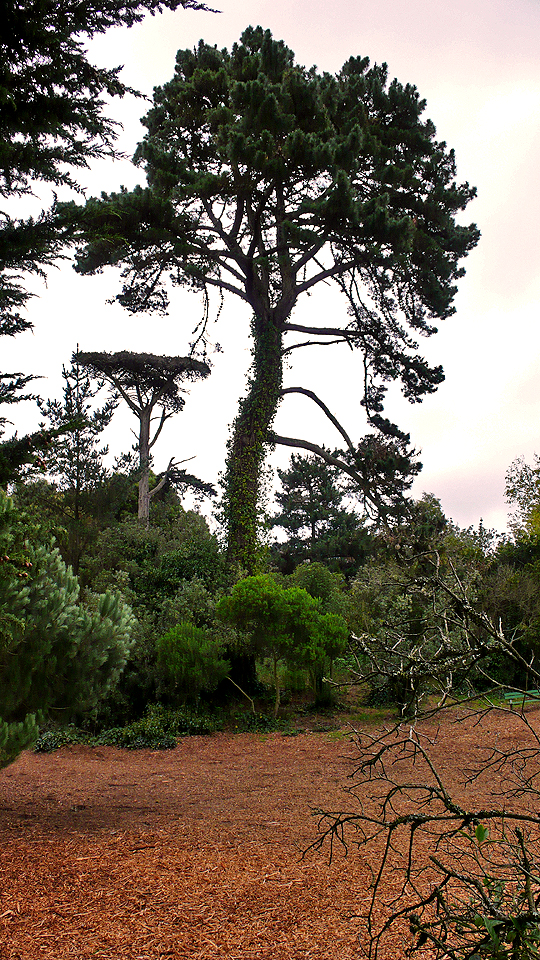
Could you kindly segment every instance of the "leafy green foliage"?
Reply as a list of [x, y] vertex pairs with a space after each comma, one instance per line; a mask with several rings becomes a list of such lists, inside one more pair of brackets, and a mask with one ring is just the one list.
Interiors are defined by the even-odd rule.
[[319, 562], [300, 564], [291, 576], [289, 582], [307, 591], [311, 596], [320, 601], [323, 609], [328, 612], [344, 614], [347, 606], [344, 590], [344, 580], [341, 574], [329, 570], [327, 566]]
[[534, 536], [540, 534], [540, 457], [535, 453], [533, 465], [527, 464], [523, 457], [517, 458], [510, 466], [505, 477], [505, 495], [508, 504], [515, 507], [509, 523], [517, 540], [527, 534]]
[[[418, 709], [420, 701], [431, 691], [443, 697], [461, 685], [468, 690], [482, 679], [482, 668], [496, 649], [500, 654], [500, 645], [491, 643], [486, 635], [484, 647], [480, 632], [471, 648], [469, 626], [463, 623], [460, 596], [464, 590], [470, 602], [478, 603], [482, 588], [481, 581], [488, 564], [488, 539], [483, 531], [460, 531], [446, 521], [439, 502], [432, 495], [426, 495], [418, 501], [410, 503], [408, 519], [381, 535], [379, 553], [361, 569], [352, 583], [348, 597], [348, 620], [355, 635], [354, 642], [358, 660], [356, 672], [370, 687], [370, 699], [373, 704], [395, 703], [403, 716], [413, 716]], [[457, 577], [458, 595], [454, 591]]]
[[[129, 311], [168, 310], [168, 283], [231, 292], [252, 307], [253, 365], [246, 397], [242, 399], [229, 445], [224, 506], [227, 520], [229, 559], [251, 573], [257, 565], [258, 503], [262, 465], [267, 446], [274, 442], [307, 449], [343, 470], [378, 508], [373, 483], [376, 464], [382, 464], [384, 496], [399, 499], [414, 473], [407, 437], [381, 415], [387, 383], [398, 380], [411, 403], [434, 391], [443, 378], [441, 367], [431, 368], [417, 352], [416, 335], [434, 333], [433, 320], [451, 315], [460, 259], [478, 242], [477, 228], [458, 225], [455, 218], [475, 194], [469, 185], [456, 183], [454, 154], [436, 140], [434, 124], [421, 118], [425, 105], [413, 86], [388, 81], [386, 66], [369, 66], [368, 58], [352, 57], [335, 77], [296, 65], [293, 52], [261, 27], [249, 27], [229, 53], [201, 42], [195, 50], [179, 50], [173, 80], [155, 90], [153, 106], [144, 121], [148, 131], [134, 158], [145, 167], [149, 187], [90, 200], [82, 211], [63, 206], [61, 216], [82, 239], [77, 269], [90, 274], [110, 263], [122, 267], [125, 283], [118, 299]], [[311, 391], [282, 387], [283, 357], [299, 344], [285, 347], [285, 335], [303, 333], [304, 345], [335, 340], [359, 349], [363, 357], [364, 408], [379, 434], [355, 445], [325, 404]], [[340, 458], [308, 441], [279, 437], [270, 430], [279, 402], [290, 390], [304, 392], [322, 408], [347, 443], [346, 455]], [[348, 319], [341, 327], [301, 326], [289, 320], [300, 295], [329, 277], [337, 281], [349, 307]], [[197, 343], [205, 339], [204, 322]]]
[[282, 588], [271, 575], [259, 575], [239, 581], [233, 588], [230, 594], [220, 599], [216, 607], [217, 616], [246, 632], [250, 638], [250, 648], [257, 656], [269, 656], [273, 659], [276, 697], [274, 709], [276, 716], [280, 705], [280, 689], [277, 666], [280, 660], [308, 666], [324, 661], [325, 657], [333, 658], [345, 649], [348, 633], [346, 623], [339, 615], [323, 612], [320, 601], [313, 598], [307, 591], [297, 587]]
[[104, 589], [120, 570], [128, 575], [129, 588], [135, 593], [134, 603], [158, 611], [166, 598], [173, 598], [186, 582], [196, 579], [208, 590], [214, 590], [228, 584], [226, 567], [216, 538], [211, 534], [204, 518], [194, 511], [186, 511], [175, 502], [164, 511], [160, 522], [146, 528], [134, 520], [125, 520], [103, 530], [92, 556], [84, 564], [85, 576], [95, 589]]
[[144, 716], [130, 724], [105, 730], [99, 734], [93, 735], [75, 727], [62, 727], [44, 731], [37, 739], [34, 748], [36, 752], [50, 752], [67, 745], [82, 743], [94, 746], [102, 745], [130, 749], [172, 749], [177, 746], [178, 737], [208, 735], [221, 728], [221, 721], [215, 716], [188, 709], [168, 709], [159, 704], [148, 706]]
[[266, 733], [278, 731], [282, 731], [288, 729], [286, 725], [282, 719], [274, 716], [270, 716], [264, 713], [247, 711], [234, 712], [230, 715], [229, 722], [232, 731], [236, 733]]
[[166, 633], [156, 644], [158, 669], [170, 683], [169, 696], [173, 699], [182, 702], [197, 700], [202, 692], [209, 693], [214, 691], [230, 670], [230, 663], [223, 657], [224, 647], [223, 643], [213, 637], [207, 629], [195, 626], [191, 623], [181, 622]]
[[0, 528], [4, 552], [0, 572], [0, 699], [4, 724], [23, 724], [8, 731], [9, 736], [32, 734], [32, 715], [73, 717], [90, 714], [119, 678], [128, 658], [134, 621], [132, 613], [120, 596], [109, 593], [87, 596], [84, 604], [80, 602], [78, 581], [62, 560], [58, 551], [39, 543], [36, 532], [5, 495], [0, 493]]
[[0, 720], [0, 769], [12, 763], [23, 750], [27, 748], [35, 742], [38, 736], [38, 727], [34, 714], [30, 714], [25, 717], [23, 721], [16, 723], [10, 723]]
[[515, 684], [526, 688], [532, 685], [524, 663], [535, 661], [540, 644], [540, 537], [536, 534], [523, 531], [512, 540], [507, 539], [499, 545], [483, 578], [481, 592], [483, 605], [493, 618], [500, 621], [506, 634], [513, 637], [516, 646], [522, 653], [524, 660], [522, 665], [502, 657], [498, 675], [510, 685]]
[[[118, 686], [99, 710], [99, 726], [117, 725], [141, 716], [147, 703], [171, 693], [171, 685], [165, 690], [163, 673], [158, 669], [156, 643], [161, 636], [182, 621], [188, 621], [199, 627], [213, 628], [215, 594], [229, 586], [230, 581], [224, 558], [203, 517], [195, 511], [184, 511], [172, 490], [166, 498], [157, 502], [153, 509], [153, 525], [147, 528], [136, 520], [129, 520], [107, 526], [82, 564], [81, 574], [84, 583], [94, 591], [119, 590], [135, 612], [137, 619], [129, 662]], [[220, 627], [220, 636], [226, 632]]]

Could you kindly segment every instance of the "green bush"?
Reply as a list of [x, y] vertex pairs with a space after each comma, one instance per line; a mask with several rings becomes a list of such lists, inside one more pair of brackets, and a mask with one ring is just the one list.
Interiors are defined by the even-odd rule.
[[0, 769], [12, 763], [23, 750], [27, 748], [36, 740], [38, 733], [38, 729], [35, 716], [31, 714], [25, 717], [23, 721], [16, 723], [10, 723], [0, 720]]
[[34, 745], [34, 752], [39, 753], [49, 753], [64, 746], [88, 742], [88, 734], [85, 733], [72, 726], [68, 726], [59, 729], [42, 731], [37, 738]]
[[129, 656], [135, 622], [132, 612], [118, 593], [90, 594], [81, 600], [79, 581], [63, 561], [57, 549], [39, 542], [43, 532], [0, 490], [0, 765], [6, 765], [37, 737], [36, 717], [44, 721], [55, 715], [67, 720], [93, 714], [101, 701], [117, 683]]
[[171, 749], [176, 746], [178, 738], [182, 736], [208, 735], [221, 728], [222, 724], [219, 718], [206, 714], [200, 714], [194, 710], [169, 710], [159, 704], [149, 706], [144, 717], [128, 725], [108, 729], [95, 736], [72, 726], [44, 731], [37, 739], [34, 746], [34, 752], [51, 752], [63, 746], [82, 743], [94, 746], [102, 745], [130, 749]]
[[250, 635], [251, 649], [255, 655], [271, 657], [273, 664], [273, 675], [275, 694], [274, 715], [277, 716], [280, 704], [280, 685], [278, 671], [278, 662], [283, 661], [290, 665], [307, 667], [312, 674], [316, 693], [320, 692], [325, 665], [343, 653], [346, 646], [348, 632], [346, 622], [340, 615], [324, 611], [320, 600], [312, 597], [306, 590], [298, 587], [283, 588], [272, 575], [259, 575], [243, 579], [234, 586], [229, 595], [221, 598], [216, 605], [217, 617]]
[[282, 731], [285, 726], [284, 722], [278, 718], [257, 712], [257, 713], [241, 711], [231, 714], [230, 721], [233, 732], [237, 733], [242, 732], [267, 732]]
[[181, 703], [197, 699], [201, 693], [209, 693], [214, 691], [230, 670], [230, 664], [223, 656], [224, 648], [222, 643], [211, 636], [207, 629], [198, 627], [188, 622], [182, 622], [170, 630], [158, 640], [156, 647], [158, 669], [167, 683], [165, 688], [171, 699]]

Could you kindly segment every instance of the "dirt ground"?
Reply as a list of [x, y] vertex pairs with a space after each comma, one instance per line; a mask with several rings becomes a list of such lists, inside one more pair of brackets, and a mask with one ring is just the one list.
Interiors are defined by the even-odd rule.
[[[361, 851], [352, 849], [348, 858], [339, 853], [330, 864], [324, 851], [301, 855], [317, 834], [317, 819], [312, 809], [348, 809], [351, 802], [343, 791], [357, 751], [348, 731], [337, 733], [305, 733], [294, 737], [282, 735], [221, 734], [182, 739], [175, 750], [127, 752], [111, 748], [69, 747], [48, 755], [23, 754], [16, 763], [0, 772], [1, 901], [0, 910], [0, 960], [58, 960], [98, 958], [109, 960], [214, 960], [347, 960], [361, 956], [359, 916], [369, 899], [369, 865]], [[442, 732], [433, 754], [450, 777], [473, 751], [480, 731], [469, 723]], [[507, 717], [489, 719], [482, 735], [518, 743], [521, 727]], [[407, 942], [397, 937], [388, 954], [395, 960], [402, 959]]]

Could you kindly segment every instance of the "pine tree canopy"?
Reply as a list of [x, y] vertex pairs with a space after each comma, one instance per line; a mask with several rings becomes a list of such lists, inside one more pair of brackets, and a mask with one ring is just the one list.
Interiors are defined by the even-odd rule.
[[111, 383], [133, 408], [133, 404], [140, 406], [160, 404], [175, 413], [183, 408], [185, 401], [181, 394], [180, 381], [207, 377], [210, 373], [210, 369], [206, 363], [191, 357], [173, 357], [123, 351], [113, 354], [102, 352], [79, 352], [73, 357], [98, 378], [104, 378]]
[[[408, 439], [382, 416], [387, 383], [400, 380], [404, 395], [413, 403], [435, 390], [444, 377], [441, 366], [431, 367], [418, 352], [418, 337], [436, 332], [435, 322], [452, 314], [457, 279], [464, 273], [460, 261], [479, 241], [475, 225], [463, 226], [455, 219], [475, 194], [473, 187], [457, 183], [454, 152], [436, 140], [434, 123], [423, 118], [425, 103], [414, 86], [388, 80], [386, 65], [370, 65], [367, 57], [352, 57], [335, 76], [297, 65], [291, 50], [260, 27], [249, 27], [229, 52], [200, 42], [196, 49], [178, 51], [174, 79], [154, 91], [154, 104], [143, 121], [148, 131], [134, 158], [146, 171], [148, 186], [89, 200], [84, 210], [65, 206], [60, 213], [68, 231], [79, 230], [82, 241], [76, 268], [91, 274], [112, 263], [122, 267], [125, 283], [118, 298], [129, 311], [167, 310], [169, 285], [186, 284], [233, 293], [253, 310], [254, 364], [249, 394], [242, 403], [230, 449], [227, 478], [230, 506], [244, 496], [241, 525], [249, 527], [252, 546], [263, 444], [273, 442], [303, 447], [324, 457], [322, 446], [272, 434], [270, 427], [283, 393], [301, 392], [317, 403], [344, 437], [350, 455], [359, 463], [363, 454], [315, 392], [301, 387], [282, 389], [283, 357], [298, 347], [335, 341], [359, 349], [362, 356], [361, 403], [375, 428], [402, 443]], [[300, 295], [327, 280], [335, 280], [346, 300], [343, 321], [329, 327], [317, 316], [311, 325], [294, 323], [290, 317]], [[246, 521], [245, 496], [247, 474], [253, 503]], [[345, 464], [346, 472], [364, 483], [354, 465]], [[232, 553], [242, 557], [245, 548], [238, 545]]]
[[[477, 243], [477, 228], [457, 225], [453, 219], [476, 192], [466, 184], [456, 184], [454, 154], [436, 141], [433, 123], [420, 119], [425, 107], [414, 86], [388, 82], [386, 65], [369, 67], [368, 58], [351, 58], [336, 77], [295, 65], [293, 52], [260, 28], [248, 28], [229, 54], [200, 42], [197, 50], [178, 51], [174, 80], [155, 90], [154, 105], [143, 121], [148, 131], [135, 156], [146, 171], [150, 189], [118, 194], [88, 203], [87, 218], [95, 227], [95, 241], [79, 259], [80, 270], [98, 269], [106, 262], [125, 262], [134, 282], [124, 290], [125, 305], [134, 309], [156, 305], [149, 288], [170, 275], [176, 280], [184, 270], [196, 280], [229, 289], [249, 302], [255, 311], [266, 301], [286, 321], [298, 296], [325, 276], [354, 276], [365, 284], [366, 310], [372, 296], [384, 319], [402, 314], [417, 331], [430, 332], [429, 319], [450, 315], [455, 281], [462, 273], [457, 261]], [[358, 338], [357, 324], [351, 321], [346, 334]], [[143, 304], [136, 294], [144, 288], [151, 299]], [[317, 259], [325, 255], [324, 269]]]
[[[191, 357], [173, 357], [123, 351], [115, 354], [78, 352], [73, 358], [99, 379], [103, 378], [109, 382], [115, 394], [123, 398], [139, 421], [139, 433], [138, 446], [140, 475], [139, 484], [139, 519], [148, 524], [149, 520], [150, 501], [164, 486], [172, 483], [193, 488], [206, 495], [214, 495], [214, 487], [180, 469], [172, 457], [166, 471], [156, 486], [150, 491], [149, 480], [151, 461], [151, 450], [160, 435], [165, 422], [175, 413], [181, 412], [186, 402], [181, 394], [187, 392], [180, 385], [181, 381], [207, 377], [211, 370], [206, 363]], [[151, 437], [153, 414], [155, 407], [161, 408], [157, 427]]]

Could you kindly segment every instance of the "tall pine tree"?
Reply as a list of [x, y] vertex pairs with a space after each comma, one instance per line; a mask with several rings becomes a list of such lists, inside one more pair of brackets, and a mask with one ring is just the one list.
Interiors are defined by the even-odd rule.
[[[293, 52], [261, 27], [249, 27], [229, 53], [201, 42], [196, 50], [178, 51], [174, 79], [155, 90], [153, 106], [143, 121], [148, 131], [134, 158], [146, 171], [148, 187], [88, 201], [85, 211], [62, 209], [70, 230], [78, 222], [86, 247], [79, 252], [78, 269], [89, 274], [109, 263], [122, 266], [126, 281], [119, 299], [129, 311], [167, 310], [167, 282], [230, 292], [252, 309], [253, 364], [247, 395], [242, 399], [230, 441], [225, 477], [229, 559], [251, 571], [256, 564], [258, 509], [262, 462], [269, 444], [278, 443], [305, 449], [346, 471], [366, 497], [378, 502], [363, 471], [365, 447], [349, 435], [316, 392], [295, 386], [321, 408], [346, 442], [345, 456], [333, 456], [312, 440], [279, 436], [272, 432], [273, 419], [284, 392], [282, 381], [284, 357], [300, 346], [337, 341], [361, 352], [364, 409], [373, 427], [397, 447], [396, 456], [407, 456], [407, 438], [382, 416], [386, 383], [398, 380], [411, 403], [434, 391], [444, 377], [440, 366], [432, 367], [418, 354], [417, 337], [435, 333], [434, 320], [450, 316], [461, 260], [478, 240], [477, 228], [456, 223], [456, 216], [476, 193], [469, 185], [456, 183], [454, 153], [436, 139], [433, 122], [422, 119], [425, 106], [414, 86], [388, 81], [386, 65], [370, 67], [368, 58], [352, 57], [335, 77], [296, 65]], [[329, 280], [337, 281], [348, 309], [342, 321], [330, 326], [315, 318], [312, 325], [298, 324], [290, 318], [300, 295]]]

